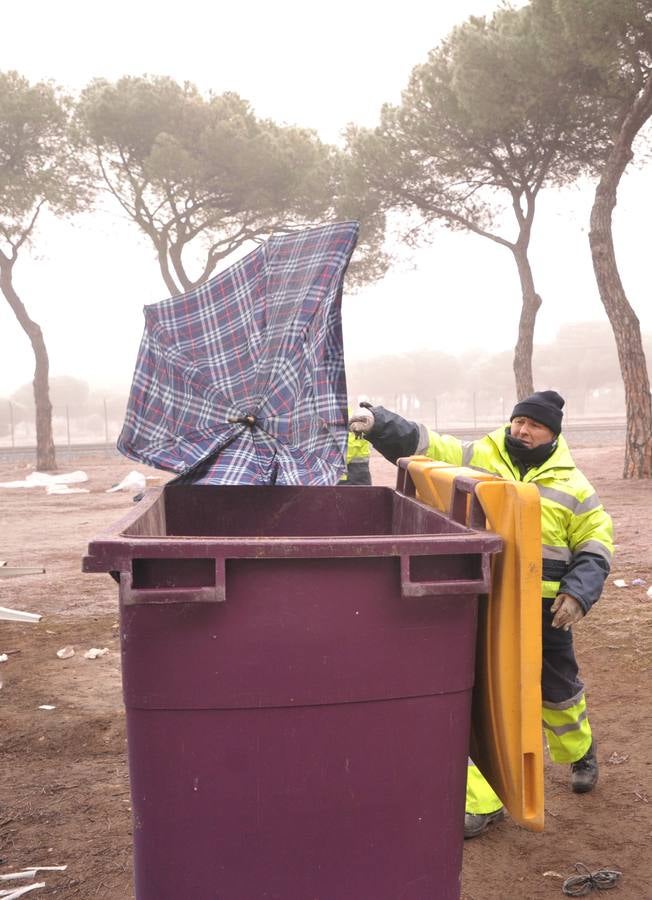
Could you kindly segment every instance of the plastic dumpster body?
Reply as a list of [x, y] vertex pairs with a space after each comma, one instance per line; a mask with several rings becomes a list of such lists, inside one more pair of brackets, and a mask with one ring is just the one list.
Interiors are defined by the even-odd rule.
[[478, 595], [488, 592], [491, 554], [501, 549], [501, 538], [460, 524], [400, 492], [378, 487], [263, 487], [170, 485], [149, 492], [129, 515], [90, 543], [84, 571], [111, 571], [120, 583], [122, 667], [134, 825], [134, 868], [137, 900], [191, 897], [195, 900], [414, 900], [459, 898], [464, 806]]

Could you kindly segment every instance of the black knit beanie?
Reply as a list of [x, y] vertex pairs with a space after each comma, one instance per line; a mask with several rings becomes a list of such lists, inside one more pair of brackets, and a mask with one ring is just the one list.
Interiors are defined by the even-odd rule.
[[552, 390], [536, 392], [515, 404], [509, 421], [518, 416], [525, 416], [548, 427], [557, 437], [560, 433], [563, 414], [562, 410], [565, 401], [558, 393]]

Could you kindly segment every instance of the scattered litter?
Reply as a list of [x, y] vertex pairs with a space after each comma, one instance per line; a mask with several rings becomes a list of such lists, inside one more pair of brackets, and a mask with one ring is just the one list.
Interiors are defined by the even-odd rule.
[[21, 897], [34, 890], [42, 888], [46, 886], [46, 882], [40, 882], [14, 889], [6, 890], [0, 890], [0, 897], [4, 900], [17, 900]]
[[70, 473], [64, 473], [53, 475], [41, 472], [32, 472], [23, 481], [1, 482], [0, 487], [9, 488], [21, 488], [44, 487], [55, 484], [66, 485], [85, 482], [88, 481], [88, 475], [82, 471], [78, 470]]
[[642, 586], [646, 584], [646, 580], [642, 578], [636, 578], [631, 581], [632, 586]]
[[83, 654], [86, 659], [95, 659], [102, 656], [106, 655], [109, 651], [107, 647], [101, 649], [99, 648], [91, 648]]
[[77, 470], [72, 472], [53, 475], [46, 473], [35, 472], [26, 477], [26, 481], [35, 483], [40, 486], [46, 486], [50, 484], [73, 484], [87, 482], [89, 479], [87, 474], [81, 470]]
[[652, 586], [647, 590], [646, 595], [649, 599], [652, 599]]
[[132, 470], [118, 483], [109, 488], [105, 492], [110, 493], [110, 492], [139, 490], [144, 491], [146, 487], [146, 477], [140, 472], [136, 470]]
[[0, 620], [20, 622], [38, 622], [43, 617], [39, 614], [33, 613], [1, 607], [0, 607]]
[[27, 878], [35, 878], [38, 872], [53, 871], [64, 871], [68, 868], [66, 864], [61, 866], [41, 866], [28, 868], [17, 872], [4, 874], [0, 875], [0, 881], [4, 881]]
[[560, 873], [550, 870], [543, 873], [543, 877], [553, 877], [561, 879], [565, 878], [564, 877], [564, 875]]
[[43, 574], [46, 570], [42, 567], [36, 567], [32, 566], [26, 567], [21, 567], [7, 566], [5, 561], [0, 561], [0, 578], [6, 578], [32, 574]]
[[0, 488], [22, 488], [33, 487], [37, 486], [33, 481], [21, 480], [15, 480], [17, 481], [4, 482], [0, 482]]
[[610, 756], [607, 762], [612, 765], [619, 765], [625, 762], [629, 759], [629, 754], [621, 754], [616, 751], [614, 751]]
[[91, 491], [86, 488], [72, 488], [65, 484], [51, 484], [46, 487], [46, 494], [58, 494], [88, 493]]
[[63, 659], [67, 659], [72, 657], [75, 653], [74, 647], [68, 645], [58, 650], [56, 654], [58, 658]]
[[627, 582], [623, 579], [614, 579], [614, 582], [613, 582], [615, 586], [620, 588], [625, 587], [627, 586]]
[[592, 872], [582, 863], [577, 862], [574, 866], [578, 874], [570, 876], [563, 882], [562, 891], [566, 896], [584, 896], [595, 888], [599, 891], [607, 890], [615, 887], [622, 874], [619, 870], [601, 869]]
[[635, 790], [633, 793], [636, 801], [641, 801], [645, 803], [649, 802], [648, 796], [646, 792], [641, 790]]
[[0, 662], [4, 662], [8, 661], [9, 656], [5, 653], [1, 653], [0, 656]]
[[38, 708], [42, 710], [45, 710], [50, 711], [55, 709], [57, 708], [53, 705], [45, 704], [44, 705], [40, 705]]

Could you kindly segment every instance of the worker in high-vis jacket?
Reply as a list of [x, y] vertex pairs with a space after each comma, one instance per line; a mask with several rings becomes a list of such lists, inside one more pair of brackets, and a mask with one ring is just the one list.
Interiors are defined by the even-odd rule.
[[[428, 430], [425, 426], [410, 422], [380, 406], [364, 408], [351, 418], [349, 426], [354, 433], [361, 434], [390, 461], [419, 454], [454, 465], [468, 466], [509, 479], [534, 484], [540, 493], [541, 509], [543, 625], [542, 644], [542, 720], [550, 756], [555, 763], [570, 764], [570, 787], [577, 794], [591, 791], [599, 778], [596, 745], [588, 719], [583, 685], [574, 652], [571, 626], [581, 620], [600, 596], [611, 565], [613, 549], [612, 522], [588, 480], [576, 466], [561, 431], [564, 401], [557, 392], [545, 389], [516, 403], [509, 423], [475, 441], [466, 442]], [[474, 764], [469, 760], [464, 837], [476, 837], [505, 815], [502, 802]]]
[[369, 442], [361, 435], [348, 431], [346, 469], [339, 482], [340, 485], [372, 485], [370, 469], [370, 454], [371, 448]]

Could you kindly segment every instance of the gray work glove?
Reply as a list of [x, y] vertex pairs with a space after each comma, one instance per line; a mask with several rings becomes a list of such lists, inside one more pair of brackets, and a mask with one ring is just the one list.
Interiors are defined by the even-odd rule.
[[370, 406], [361, 404], [361, 409], [353, 416], [349, 419], [348, 428], [354, 435], [362, 437], [366, 435], [374, 426], [375, 422], [375, 418]]
[[565, 593], [558, 593], [551, 607], [551, 612], [555, 614], [551, 624], [553, 628], [561, 628], [566, 631], [570, 630], [571, 626], [582, 619], [585, 613], [579, 601], [574, 597]]

